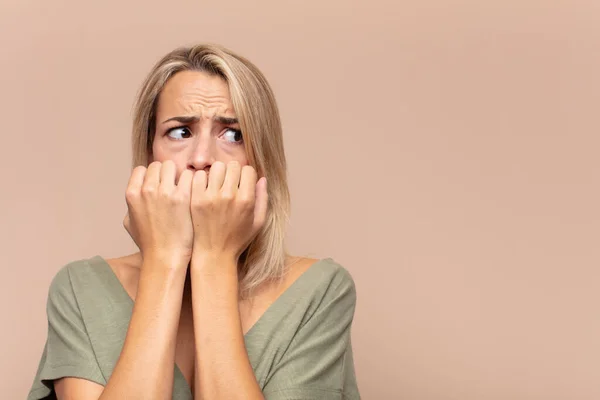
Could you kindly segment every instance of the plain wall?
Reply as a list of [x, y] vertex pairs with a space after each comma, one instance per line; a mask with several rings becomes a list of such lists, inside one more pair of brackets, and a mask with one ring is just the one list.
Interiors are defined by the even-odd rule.
[[488, 399], [600, 399], [599, 225], [600, 127], [600, 1], [463, 1], [270, 1], [254, 2], [146, 1], [3, 0], [0, 6], [1, 234], [2, 273], [0, 299], [2, 315], [0, 371], [2, 399], [24, 398], [31, 384], [46, 336], [45, 302], [49, 283], [58, 269], [71, 260], [98, 255], [112, 258], [135, 250], [121, 224], [125, 211], [124, 190], [129, 176], [131, 109], [136, 90], [154, 62], [173, 47], [205, 41], [223, 44], [254, 61], [270, 80], [281, 108], [293, 203], [289, 240], [292, 253], [334, 258], [350, 271], [357, 285], [358, 301], [353, 330], [356, 370], [363, 399]]

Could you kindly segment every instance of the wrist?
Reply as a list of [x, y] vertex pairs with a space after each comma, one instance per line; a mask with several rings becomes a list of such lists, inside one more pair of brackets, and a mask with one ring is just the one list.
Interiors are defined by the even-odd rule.
[[142, 253], [143, 264], [161, 269], [176, 271], [187, 270], [190, 260], [190, 256], [185, 256], [176, 252], [160, 251], [155, 250], [144, 253]]
[[203, 272], [209, 274], [235, 274], [237, 277], [237, 269], [238, 259], [234, 254], [221, 252], [203, 252], [199, 251], [193, 253], [191, 259], [190, 266], [191, 272]]

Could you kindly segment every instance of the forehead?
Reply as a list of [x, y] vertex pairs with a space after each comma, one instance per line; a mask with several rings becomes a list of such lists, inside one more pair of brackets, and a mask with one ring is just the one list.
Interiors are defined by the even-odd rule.
[[177, 73], [168, 80], [164, 86], [158, 98], [157, 110], [157, 114], [201, 114], [206, 112], [224, 114], [233, 114], [233, 109], [230, 98], [229, 88], [226, 81], [222, 77], [204, 72], [198, 71], [182, 71]]

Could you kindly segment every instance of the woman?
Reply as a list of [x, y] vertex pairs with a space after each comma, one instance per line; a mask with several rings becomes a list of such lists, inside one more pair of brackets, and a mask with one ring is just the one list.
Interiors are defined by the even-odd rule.
[[288, 256], [284, 244], [289, 202], [281, 124], [273, 93], [261, 72], [251, 62], [220, 46], [200, 45], [172, 51], [157, 63], [145, 81], [136, 101], [133, 131], [133, 170], [126, 191], [128, 210], [124, 225], [141, 252], [115, 259], [98, 256], [69, 263], [58, 272], [51, 284], [47, 303], [48, 337], [28, 399], [56, 398], [61, 399], [359, 399], [349, 338], [356, 298], [353, 280], [346, 270], [330, 258], [319, 260]]

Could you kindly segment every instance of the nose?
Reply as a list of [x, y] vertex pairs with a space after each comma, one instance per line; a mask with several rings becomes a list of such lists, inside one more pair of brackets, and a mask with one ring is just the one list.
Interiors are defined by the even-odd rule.
[[191, 153], [187, 168], [193, 171], [205, 170], [208, 171], [213, 163], [215, 162], [213, 145], [212, 141], [208, 138], [202, 138], [199, 134], [196, 138], [196, 144], [195, 142]]

